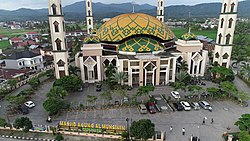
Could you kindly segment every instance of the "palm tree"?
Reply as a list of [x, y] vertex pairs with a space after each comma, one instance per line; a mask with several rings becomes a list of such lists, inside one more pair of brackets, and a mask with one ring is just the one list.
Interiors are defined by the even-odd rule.
[[59, 86], [56, 86], [52, 88], [49, 92], [48, 94], [47, 92], [47, 97], [59, 99], [57, 98], [61, 99], [65, 99], [63, 98], [68, 95], [68, 93], [64, 88]]
[[75, 39], [72, 46], [72, 57], [74, 57], [77, 53], [77, 52], [81, 51], [82, 43], [78, 40], [80, 39], [76, 38]]
[[77, 67], [75, 66], [71, 66], [70, 64], [69, 69], [69, 74], [72, 75], [78, 76], [78, 74], [80, 71], [81, 70]]
[[180, 71], [187, 71], [188, 69], [188, 65], [186, 61], [182, 61], [180, 62], [178, 67]]
[[176, 78], [178, 81], [179, 82], [185, 82], [185, 80], [189, 77], [188, 73], [184, 71], [181, 71], [176, 74]]
[[124, 85], [124, 81], [128, 80], [128, 76], [127, 73], [121, 72], [118, 72], [114, 73], [111, 77], [111, 81], [116, 82], [118, 85], [123, 86]]
[[116, 70], [117, 68], [112, 64], [108, 64], [110, 65], [105, 66], [105, 74], [108, 80], [112, 77], [115, 72], [116, 74]]
[[241, 70], [242, 73], [247, 80], [249, 80], [250, 78], [250, 65], [244, 65]]

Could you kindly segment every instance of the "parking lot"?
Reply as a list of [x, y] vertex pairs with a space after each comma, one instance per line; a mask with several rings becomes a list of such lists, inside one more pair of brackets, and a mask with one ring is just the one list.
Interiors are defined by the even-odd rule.
[[[131, 119], [128, 121], [136, 121], [140, 119], [151, 119], [155, 126], [156, 130], [161, 131], [166, 131], [167, 141], [188, 141], [188, 139], [191, 135], [198, 136], [205, 141], [222, 141], [221, 135], [226, 131], [228, 127], [232, 130], [229, 131], [238, 131], [238, 127], [234, 126], [235, 121], [244, 113], [249, 113], [250, 109], [246, 107], [242, 107], [230, 101], [217, 101], [209, 102], [213, 108], [212, 112], [202, 109], [198, 111], [193, 110], [189, 111], [171, 112], [173, 111], [165, 111], [159, 112], [155, 114], [149, 114], [142, 115], [137, 108], [117, 108], [105, 110], [76, 111], [69, 112], [65, 112], [56, 118], [52, 118], [52, 123], [46, 123], [47, 114], [44, 110], [42, 104], [45, 99], [45, 94], [48, 92], [52, 85], [52, 82], [48, 82], [43, 85], [35, 94], [32, 99], [37, 106], [31, 109], [29, 114], [24, 116], [28, 117], [32, 120], [33, 124], [48, 125], [57, 125], [61, 121], [71, 121], [89, 123], [111, 124], [118, 125], [126, 126], [126, 118]], [[66, 97], [66, 101], [70, 102], [73, 105], [78, 105], [81, 103], [85, 105], [86, 101], [86, 94], [99, 96], [100, 93], [95, 92], [95, 88], [89, 87], [80, 93], [73, 93], [70, 97]], [[157, 87], [154, 92], [150, 93], [156, 98], [160, 96], [160, 94], [166, 94], [170, 95], [170, 93], [173, 89], [167, 86], [162, 87]], [[4, 113], [6, 101], [2, 101], [0, 104], [1, 106], [0, 113]], [[17, 117], [20, 117], [24, 115], [17, 115], [9, 118], [12, 123]], [[162, 100], [158, 100], [159, 107], [165, 106], [165, 104]], [[205, 125], [202, 125], [202, 121], [204, 117], [208, 118]], [[182, 128], [186, 128], [186, 134], [184, 137], [182, 134]], [[128, 92], [130, 96], [137, 91], [134, 89]], [[104, 99], [98, 98], [97, 103], [102, 103]], [[173, 125], [173, 132], [171, 133], [168, 128]], [[214, 123], [212, 125], [210, 122], [212, 117], [214, 119]], [[142, 98], [138, 98], [138, 102], [140, 100], [146, 101]], [[183, 96], [182, 92], [179, 93]], [[116, 99], [114, 97], [113, 101]]]

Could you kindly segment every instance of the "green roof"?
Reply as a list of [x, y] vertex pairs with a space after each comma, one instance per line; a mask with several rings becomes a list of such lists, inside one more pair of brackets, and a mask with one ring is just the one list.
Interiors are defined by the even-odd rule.
[[179, 38], [186, 41], [194, 40], [197, 40], [197, 36], [194, 34], [190, 32], [185, 34], [184, 34]]
[[86, 44], [95, 43], [100, 43], [100, 39], [96, 36], [87, 36], [84, 40], [85, 45]]
[[119, 45], [117, 49], [119, 50], [117, 51], [132, 52], [148, 52], [157, 51], [165, 49], [165, 48], [162, 44], [155, 40], [150, 38], [144, 37], [137, 37], [126, 41]]

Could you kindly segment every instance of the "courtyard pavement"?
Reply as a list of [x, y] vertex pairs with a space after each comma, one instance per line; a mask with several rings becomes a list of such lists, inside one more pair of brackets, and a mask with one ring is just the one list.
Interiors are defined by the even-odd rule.
[[[167, 141], [188, 141], [191, 135], [198, 136], [205, 141], [222, 141], [222, 137], [223, 132], [226, 132], [228, 127], [230, 128], [230, 131], [238, 131], [238, 127], [234, 126], [235, 121], [243, 114], [250, 112], [250, 109], [247, 107], [242, 107], [230, 101], [210, 101], [213, 108], [213, 113], [202, 109], [198, 111], [196, 111], [166, 112], [151, 114], [141, 115], [137, 108], [120, 108], [105, 110], [80, 111], [76, 112], [67, 112], [63, 113], [58, 117], [53, 119], [53, 122], [48, 124], [51, 125], [57, 125], [59, 121], [72, 121], [88, 123], [101, 123], [105, 124], [126, 125], [126, 118], [130, 118], [130, 124], [132, 120], [133, 121], [141, 119], [151, 119], [156, 126], [156, 130], [162, 131], [166, 131]], [[25, 116], [29, 117], [35, 125], [48, 125], [46, 122], [47, 114], [42, 105], [45, 99], [47, 94], [52, 86], [53, 82], [47, 81], [38, 89], [32, 99], [35, 102], [36, 106], [35, 108], [31, 109], [29, 114]], [[98, 96], [97, 103], [103, 103], [103, 99], [99, 96], [102, 92], [95, 92], [95, 86], [91, 85], [84, 88], [84, 91], [72, 94], [66, 97], [66, 101], [70, 103], [72, 107], [80, 104], [87, 105], [87, 95], [94, 95]], [[155, 95], [164, 94], [169, 95], [172, 90], [169, 86], [161, 86], [156, 88], [156, 90], [149, 94]], [[234, 82], [237, 87], [241, 90], [249, 93], [250, 89], [246, 84], [236, 77]], [[4, 101], [0, 101], [1, 106], [0, 111], [1, 116], [4, 116], [5, 111], [8, 104], [8, 102]], [[11, 117], [9, 117], [11, 122], [18, 117], [24, 116], [23, 115], [18, 115]], [[136, 93], [136, 89], [131, 90], [133, 91], [128, 91], [129, 96]], [[205, 125], [201, 124], [204, 117], [208, 118]], [[207, 86], [215, 86], [217, 85], [206, 81]], [[182, 128], [186, 128], [186, 135], [182, 135]], [[173, 126], [173, 132], [168, 131], [170, 126]], [[210, 122], [212, 117], [214, 119], [214, 123], [212, 125]], [[114, 100], [119, 98], [116, 96], [114, 96]], [[183, 92], [180, 93], [183, 95]]]

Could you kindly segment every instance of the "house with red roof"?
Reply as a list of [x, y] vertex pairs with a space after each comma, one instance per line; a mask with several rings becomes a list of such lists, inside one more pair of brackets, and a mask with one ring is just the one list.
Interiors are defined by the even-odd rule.
[[0, 35], [0, 41], [7, 41], [9, 39], [7, 35]]
[[31, 32], [27, 32], [25, 36], [26, 38], [34, 40], [34, 39], [38, 38], [39, 35], [38, 32], [33, 32], [35, 31]]
[[9, 41], [12, 46], [15, 42], [16, 43], [23, 42], [23, 39], [22, 38], [14, 37], [9, 40]]

